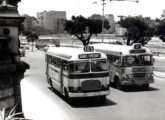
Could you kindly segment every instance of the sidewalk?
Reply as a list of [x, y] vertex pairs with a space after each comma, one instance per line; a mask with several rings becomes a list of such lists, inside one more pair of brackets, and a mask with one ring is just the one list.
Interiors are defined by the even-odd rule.
[[165, 73], [164, 72], [154, 71], [154, 75], [155, 77], [164, 78], [165, 80]]
[[[154, 71], [154, 76], [161, 78], [164, 78], [165, 80], [165, 72], [158, 71]], [[155, 59], [165, 60], [165, 56], [154, 56]]]

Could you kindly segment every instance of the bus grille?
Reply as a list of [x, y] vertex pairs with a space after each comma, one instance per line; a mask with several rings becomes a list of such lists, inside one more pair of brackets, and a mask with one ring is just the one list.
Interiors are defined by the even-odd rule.
[[87, 91], [100, 90], [101, 88], [101, 82], [98, 80], [87, 80], [85, 81], [84, 81], [81, 83], [82, 91]]
[[146, 75], [146, 73], [137, 73], [132, 75], [134, 76], [132, 77], [145, 77]]

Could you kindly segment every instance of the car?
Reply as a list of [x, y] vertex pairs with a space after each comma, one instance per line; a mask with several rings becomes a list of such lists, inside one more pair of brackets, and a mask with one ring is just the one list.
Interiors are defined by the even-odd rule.
[[29, 50], [30, 48], [29, 43], [27, 42], [20, 42], [20, 45], [25, 47], [25, 50]]
[[19, 49], [20, 53], [20, 56], [23, 57], [25, 56], [25, 46], [23, 45], [21, 45]]
[[42, 49], [46, 52], [50, 47], [55, 47], [57, 46], [53, 44], [49, 44], [47, 45]]

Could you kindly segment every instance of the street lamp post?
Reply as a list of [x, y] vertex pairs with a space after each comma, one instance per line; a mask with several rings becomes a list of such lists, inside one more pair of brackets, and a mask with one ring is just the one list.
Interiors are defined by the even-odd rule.
[[[105, 1], [111, 1], [109, 2], [116, 1], [123, 1], [134, 2], [138, 3], [140, 1], [138, 0], [101, 0], [102, 2], [102, 43], [104, 40], [104, 5], [106, 4]], [[94, 3], [96, 3], [95, 1]]]

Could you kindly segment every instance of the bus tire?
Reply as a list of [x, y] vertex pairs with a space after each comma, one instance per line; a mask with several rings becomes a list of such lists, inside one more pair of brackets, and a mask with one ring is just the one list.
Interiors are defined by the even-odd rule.
[[68, 94], [68, 90], [67, 92], [66, 88], [64, 88], [64, 92], [65, 100], [68, 102], [70, 102], [70, 98]]
[[118, 77], [115, 77], [115, 88], [116, 88], [120, 90], [122, 89], [122, 84], [121, 86], [120, 81]]
[[150, 88], [149, 87], [149, 83], [145, 84], [143, 84], [143, 87], [146, 89]]
[[52, 90], [54, 90], [52, 82], [52, 81], [49, 77], [49, 83], [51, 91]]

